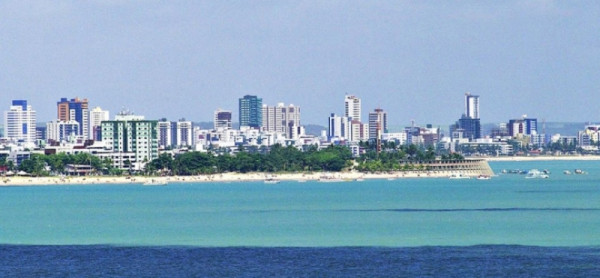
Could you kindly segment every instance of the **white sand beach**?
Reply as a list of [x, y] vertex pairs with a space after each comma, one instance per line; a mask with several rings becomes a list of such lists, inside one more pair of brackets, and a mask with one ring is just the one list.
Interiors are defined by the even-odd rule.
[[[410, 178], [447, 178], [457, 173], [454, 171], [406, 171], [367, 173], [352, 171], [350, 172], [330, 172], [282, 173], [226, 173], [207, 175], [185, 176], [167, 176], [163, 177], [149, 176], [84, 176], [62, 177], [24, 177], [20, 176], [8, 177], [0, 177], [0, 186], [31, 186], [54, 185], [63, 185], [128, 184], [161, 183], [204, 182], [257, 182], [272, 178], [284, 181], [315, 181], [324, 178], [334, 180], [351, 181], [359, 179], [387, 179]], [[600, 156], [535, 156], [523, 157], [519, 156], [517, 157], [480, 157], [490, 161], [542, 161], [563, 160], [567, 161], [588, 160], [600, 160]], [[467, 176], [476, 177], [476, 173], [467, 174]]]

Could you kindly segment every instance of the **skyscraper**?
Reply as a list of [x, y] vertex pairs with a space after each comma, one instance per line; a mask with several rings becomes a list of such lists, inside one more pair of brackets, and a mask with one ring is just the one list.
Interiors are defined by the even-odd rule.
[[122, 113], [116, 116], [114, 121], [102, 121], [102, 140], [113, 152], [109, 158], [113, 159], [113, 164], [121, 169], [128, 168], [139, 170], [143, 169], [146, 163], [158, 158], [158, 126], [157, 121], [145, 120], [142, 116], [138, 116]]
[[470, 95], [472, 94], [468, 92], [466, 93], [465, 94], [465, 116], [468, 118], [474, 119], [478, 119], [480, 118], [479, 113], [479, 96], [475, 95]]
[[352, 120], [362, 121], [361, 120], [361, 100], [358, 98], [352, 95], [346, 95], [345, 98], [345, 112], [343, 116], [348, 117]]
[[262, 110], [263, 120], [262, 125], [262, 129], [265, 131], [285, 133], [288, 139], [295, 139], [293, 135], [297, 134], [297, 130], [300, 126], [300, 107], [295, 106], [291, 104], [287, 107], [282, 103], [277, 104], [279, 105], [273, 107], [271, 106], [263, 105]]
[[240, 127], [245, 127], [243, 126], [259, 129], [262, 124], [262, 99], [255, 96], [247, 95], [239, 99], [239, 119]]
[[4, 118], [4, 136], [8, 139], [14, 141], [26, 143], [33, 143], [36, 139], [36, 112], [32, 109], [31, 105], [28, 105], [26, 100], [13, 100], [11, 105], [8, 111], [5, 111]]
[[327, 135], [329, 140], [335, 139], [344, 140], [348, 140], [350, 136], [350, 122], [349, 117], [335, 115], [335, 113], [331, 113], [330, 117], [328, 119], [328, 131]]
[[479, 96], [472, 95], [468, 91], [465, 95], [465, 112], [459, 120], [455, 124], [450, 126], [450, 133], [458, 132], [462, 132], [462, 137], [467, 138], [471, 140], [481, 138], [481, 127], [479, 115]]
[[76, 97], [76, 98], [70, 100], [66, 98], [62, 98], [57, 104], [57, 114], [58, 120], [66, 122], [71, 121], [75, 121], [80, 124], [79, 135], [86, 137], [88, 137], [90, 133], [89, 128], [89, 120], [88, 99], [80, 99]]
[[369, 113], [369, 140], [381, 140], [381, 133], [387, 133], [387, 113], [382, 109], [378, 108]]

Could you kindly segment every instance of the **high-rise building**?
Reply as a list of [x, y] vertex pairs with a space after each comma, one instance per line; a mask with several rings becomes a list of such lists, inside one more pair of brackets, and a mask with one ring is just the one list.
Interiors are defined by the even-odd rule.
[[336, 139], [345, 140], [349, 140], [351, 132], [350, 129], [351, 129], [349, 117], [342, 116], [338, 116], [332, 113], [328, 119], [328, 140]]
[[109, 115], [109, 111], [105, 110], [102, 110], [100, 107], [96, 107], [90, 111], [90, 125], [89, 123], [90, 129], [90, 133], [89, 138], [92, 139], [96, 141], [101, 141], [102, 138], [101, 133], [102, 128], [101, 125], [102, 121], [107, 121], [110, 119]]
[[462, 138], [467, 138], [471, 140], [481, 138], [481, 127], [479, 111], [479, 96], [472, 95], [468, 91], [465, 95], [465, 112], [459, 120], [455, 124], [450, 126], [450, 132], [453, 133], [458, 132], [462, 133]]
[[378, 108], [369, 113], [369, 140], [381, 140], [381, 134], [388, 132], [387, 127], [387, 113], [382, 109]]
[[175, 125], [176, 129], [174, 130], [176, 131], [175, 138], [175, 145], [179, 147], [186, 146], [192, 146], [192, 141], [193, 137], [192, 130], [193, 130], [192, 123], [191, 121], [187, 121], [184, 119], [180, 119]]
[[233, 112], [219, 109], [215, 111], [214, 116], [214, 128], [215, 130], [220, 129], [228, 129], [232, 128], [232, 113]]
[[76, 98], [72, 99], [62, 98], [57, 104], [57, 114], [58, 120], [66, 122], [71, 121], [77, 121], [80, 125], [79, 135], [87, 138], [90, 134], [89, 125], [89, 116], [88, 99], [82, 99]]
[[79, 131], [80, 127], [79, 123], [75, 121], [67, 121], [53, 120], [55, 121], [48, 122], [46, 126], [46, 134], [47, 140], [58, 142], [69, 142], [75, 139], [79, 135]]
[[259, 129], [262, 123], [262, 99], [255, 96], [247, 95], [239, 99], [239, 119], [240, 127], [249, 127]]
[[36, 112], [32, 109], [31, 105], [28, 105], [26, 100], [13, 100], [9, 110], [4, 112], [4, 135], [8, 140], [26, 143], [34, 143], [36, 139]]
[[480, 118], [479, 113], [479, 96], [475, 95], [470, 95], [472, 94], [468, 92], [466, 93], [465, 94], [465, 116], [468, 118], [474, 119], [478, 119]]
[[174, 148], [186, 146], [191, 146], [193, 141], [192, 126], [192, 122], [181, 118], [178, 122], [172, 121], [167, 121], [166, 119], [162, 119], [157, 122], [157, 139], [159, 148]]
[[263, 104], [262, 111], [262, 130], [266, 131], [275, 132], [285, 133], [288, 139], [295, 139], [293, 134], [297, 134], [297, 131], [300, 126], [300, 107], [295, 106], [291, 104], [286, 107], [283, 103], [279, 103], [277, 106], [271, 107]]
[[348, 139], [352, 142], [357, 142], [364, 141], [368, 140], [369, 135], [368, 124], [364, 124], [357, 120], [351, 120], [350, 123], [350, 136]]
[[508, 127], [508, 132], [510, 136], [516, 136], [520, 134], [523, 135], [537, 135], [537, 118], [528, 118], [526, 114], [520, 119], [515, 119], [509, 120]]
[[157, 123], [158, 135], [158, 142], [159, 148], [163, 149], [170, 148], [173, 146], [172, 126], [172, 122], [165, 120], [167, 119], [162, 119]]
[[146, 163], [158, 158], [158, 136], [157, 121], [146, 120], [142, 117], [129, 114], [120, 114], [116, 116], [114, 121], [102, 121], [102, 141], [116, 154], [112, 158], [114, 163], [118, 163], [117, 167], [124, 168], [128, 168], [136, 170], [142, 170]]
[[352, 95], [346, 95], [345, 98], [345, 112], [343, 116], [348, 117], [352, 120], [356, 120], [360, 122], [361, 120], [361, 102], [360, 98], [357, 97]]

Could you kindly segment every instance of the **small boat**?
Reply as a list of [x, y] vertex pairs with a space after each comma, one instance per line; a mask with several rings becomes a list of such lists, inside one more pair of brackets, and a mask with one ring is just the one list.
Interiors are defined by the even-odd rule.
[[164, 181], [157, 180], [151, 179], [153, 180], [148, 181], [142, 184], [145, 186], [165, 186], [167, 185], [167, 181], [162, 180]]
[[549, 175], [542, 172], [536, 169], [532, 169], [528, 171], [525, 178], [527, 179], [531, 179], [538, 178], [545, 179], [549, 178]]
[[562, 172], [566, 175], [571, 175], [572, 174], [571, 171], [567, 170], [565, 170]]
[[587, 174], [586, 172], [580, 169], [575, 169], [574, 172], [574, 174], [578, 174], [579, 175], [583, 174]]
[[465, 175], [461, 173], [456, 173], [452, 174], [449, 178], [450, 179], [470, 179], [470, 177]]
[[275, 178], [268, 178], [264, 180], [264, 183], [267, 184], [276, 184], [280, 183], [280, 180]]
[[491, 178], [491, 176], [487, 175], [480, 175], [476, 178], [479, 180], [490, 180]]

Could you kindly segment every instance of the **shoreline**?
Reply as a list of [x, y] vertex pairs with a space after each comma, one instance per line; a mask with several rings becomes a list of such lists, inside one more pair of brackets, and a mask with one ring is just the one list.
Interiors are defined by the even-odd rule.
[[[206, 175], [185, 176], [74, 176], [60, 177], [56, 176], [46, 177], [24, 177], [20, 176], [6, 177], [0, 177], [0, 187], [15, 186], [36, 186], [69, 185], [122, 185], [135, 184], [142, 185], [146, 183], [153, 185], [158, 185], [170, 183], [205, 183], [209, 182], [220, 183], [243, 182], [262, 182], [268, 179], [274, 179], [282, 181], [317, 181], [323, 178], [324, 182], [341, 181], [353, 181], [358, 180], [416, 178], [448, 178], [455, 174], [459, 173], [472, 178], [479, 176], [478, 173], [444, 170], [436, 171], [405, 171], [372, 173], [360, 172], [317, 172], [295, 173], [262, 173], [258, 172], [248, 173], [226, 173]], [[522, 157], [477, 157], [486, 161], [499, 162], [540, 161], [591, 161], [600, 160], [600, 156], [538, 156]]]
[[409, 178], [447, 178], [457, 172], [443, 171], [407, 171], [405, 172], [369, 173], [355, 172], [322, 172], [300, 173], [227, 173], [208, 175], [186, 176], [165, 176], [161, 177], [155, 176], [108, 177], [106, 176], [40, 177], [0, 177], [0, 187], [17, 186], [88, 185], [125, 185], [134, 184], [143, 185], [146, 183], [152, 183], [149, 185], [161, 185], [169, 183], [220, 183], [243, 182], [262, 182], [269, 179], [275, 179], [281, 181], [317, 181], [322, 179], [326, 182], [341, 182], [358, 180], [363, 179], [386, 179]]

